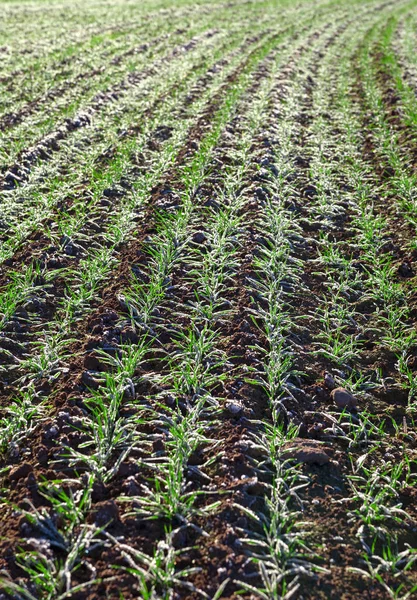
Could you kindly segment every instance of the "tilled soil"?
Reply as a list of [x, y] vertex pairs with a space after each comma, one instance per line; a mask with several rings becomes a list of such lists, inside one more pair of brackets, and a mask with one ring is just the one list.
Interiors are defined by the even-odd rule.
[[[417, 513], [415, 409], [417, 405], [415, 139], [417, 105], [403, 28], [407, 17], [416, 23], [415, 1], [302, 2], [295, 7], [283, 1], [190, 3], [167, 1], [134, 6], [127, 2], [112, 7], [88, 2], [80, 8], [91, 28], [80, 34], [79, 15], [69, 12], [68, 22], [49, 22], [63, 37], [61, 43], [48, 34], [43, 48], [35, 33], [48, 18], [46, 4], [7, 4], [4, 48], [17, 44], [9, 30], [22, 18], [28, 45], [26, 62], [19, 53], [3, 66], [0, 78], [14, 95], [13, 75], [24, 79], [32, 60], [45, 66], [34, 74], [33, 95], [0, 115], [3, 133], [0, 300], [0, 451], [3, 509], [0, 521], [0, 598], [61, 599], [135, 598], [412, 599], [417, 593]], [[60, 100], [45, 130], [40, 124], [48, 103]], [[65, 50], [81, 64], [64, 78]], [[15, 131], [29, 131], [32, 118], [35, 124], [28, 145], [16, 141]], [[152, 19], [152, 36], [143, 44], [140, 31]], [[48, 66], [57, 79], [43, 89]], [[106, 40], [113, 34], [118, 41], [107, 51]], [[109, 62], [115, 81], [103, 77]]]

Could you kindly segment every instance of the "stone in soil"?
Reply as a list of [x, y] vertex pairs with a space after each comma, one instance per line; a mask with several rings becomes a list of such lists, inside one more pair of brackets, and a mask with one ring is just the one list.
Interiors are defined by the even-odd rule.
[[333, 390], [335, 387], [336, 386], [335, 381], [332, 375], [329, 373], [325, 371], [323, 375], [324, 375], [324, 383], [327, 388], [331, 390]]
[[243, 408], [240, 404], [236, 403], [228, 403], [226, 406], [228, 411], [231, 415], [235, 417], [240, 415], [242, 412]]
[[399, 275], [405, 278], [412, 277], [414, 273], [411, 265], [408, 261], [405, 261], [399, 266], [398, 271]]
[[335, 404], [341, 409], [354, 410], [357, 408], [357, 400], [347, 389], [340, 387], [333, 390], [330, 395]]
[[119, 511], [116, 503], [112, 500], [105, 502], [100, 502], [96, 505], [95, 509], [94, 522], [98, 527], [102, 527], [119, 522], [120, 520]]
[[203, 231], [199, 231], [195, 233], [194, 234], [192, 239], [196, 244], [200, 244], [204, 243], [206, 239], [206, 236]]

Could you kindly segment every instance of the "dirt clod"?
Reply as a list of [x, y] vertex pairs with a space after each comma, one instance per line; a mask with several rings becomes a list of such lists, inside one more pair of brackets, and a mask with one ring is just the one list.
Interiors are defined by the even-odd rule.
[[16, 467], [11, 470], [9, 474], [9, 480], [12, 481], [17, 481], [28, 476], [33, 470], [33, 466], [31, 464], [27, 463], [23, 463], [23, 464]]
[[310, 464], [317, 464], [321, 466], [330, 463], [330, 457], [326, 450], [326, 448], [319, 443], [312, 440], [306, 440], [297, 438], [285, 444], [282, 453], [284, 459], [292, 458], [301, 463]]

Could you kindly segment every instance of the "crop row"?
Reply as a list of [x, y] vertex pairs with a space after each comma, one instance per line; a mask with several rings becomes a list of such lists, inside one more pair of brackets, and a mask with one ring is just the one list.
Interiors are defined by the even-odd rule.
[[[414, 0], [335, 2], [296, 5], [280, 2], [186, 3], [114, 3], [105, 17], [100, 4], [86, 2], [83, 29], [75, 11], [62, 26], [62, 39], [39, 41], [39, 31], [61, 7], [51, 2], [51, 15], [31, 3], [23, 29], [28, 41], [27, 60], [19, 53], [3, 65], [12, 107], [18, 90], [7, 77], [13, 70], [26, 83], [25, 67], [39, 60], [32, 87], [25, 92], [13, 118], [6, 104], [0, 290], [1, 452], [4, 512], [1, 524], [1, 583], [6, 598], [51, 599], [102, 597], [315, 599], [334, 597], [411, 598], [416, 593], [415, 420], [417, 377], [414, 291], [415, 231], [415, 175]], [[20, 18], [21, 5], [8, 4], [5, 21]], [[53, 87], [40, 95], [45, 75], [51, 67]], [[65, 73], [65, 56], [79, 57]]]

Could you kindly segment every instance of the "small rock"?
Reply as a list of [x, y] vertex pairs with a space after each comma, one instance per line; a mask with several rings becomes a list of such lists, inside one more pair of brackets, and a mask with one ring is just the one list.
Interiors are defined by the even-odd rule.
[[67, 122], [67, 128], [71, 131], [78, 128], [83, 127], [89, 124], [90, 120], [89, 116], [87, 115], [81, 114], [76, 116], [72, 119], [67, 119], [66, 124]]
[[259, 168], [258, 176], [260, 179], [267, 180], [270, 178], [270, 174], [269, 170], [265, 168], [261, 168], [260, 170]]
[[37, 454], [37, 458], [40, 465], [45, 466], [47, 465], [49, 457], [48, 449], [46, 447], [42, 446], [41, 446]]
[[33, 470], [33, 466], [28, 463], [23, 463], [23, 464], [16, 467], [11, 470], [9, 474], [9, 480], [12, 481], [17, 481], [23, 478], [28, 476]]
[[255, 194], [259, 200], [264, 201], [266, 201], [268, 197], [267, 193], [265, 191], [262, 187], [257, 187], [255, 190]]
[[71, 416], [69, 412], [65, 411], [59, 411], [57, 418], [57, 420], [60, 426], [61, 425], [68, 424], [71, 420]]
[[164, 400], [165, 404], [169, 407], [171, 407], [175, 406], [176, 402], [175, 396], [168, 394], [165, 396], [164, 395]]
[[118, 313], [113, 310], [109, 310], [104, 313], [101, 316], [103, 323], [110, 324], [111, 324], [119, 319]]
[[398, 270], [398, 274], [399, 272], [400, 276], [405, 277], [405, 278], [413, 276], [413, 270], [409, 262], [405, 261], [399, 266]]
[[102, 527], [112, 523], [118, 522], [120, 520], [119, 515], [119, 509], [114, 501], [107, 501], [109, 502], [98, 503], [102, 506], [98, 506], [95, 515], [94, 522], [98, 527]]
[[20, 449], [17, 443], [15, 442], [11, 442], [9, 445], [9, 456], [12, 460], [16, 460], [19, 459], [20, 455]]
[[241, 413], [243, 409], [241, 405], [236, 403], [230, 403], [226, 405], [226, 407], [230, 414], [235, 417], [241, 414]]
[[322, 435], [324, 427], [323, 423], [314, 423], [314, 424], [309, 427], [308, 426], [307, 432], [309, 436], [314, 437], [319, 437]]
[[192, 238], [194, 243], [200, 244], [204, 243], [207, 238], [203, 231], [199, 231], [195, 233], [194, 234]]
[[341, 409], [345, 409], [352, 410], [357, 408], [357, 400], [347, 389], [340, 387], [335, 389], [331, 393], [331, 397], [336, 405]]
[[251, 332], [251, 326], [247, 320], [245, 318], [240, 325], [240, 330], [244, 332]]
[[140, 496], [141, 494], [141, 490], [134, 477], [135, 476], [129, 476], [124, 482], [123, 484], [123, 488], [126, 494], [127, 495], [132, 497], [133, 496]]
[[69, 256], [75, 256], [77, 255], [77, 251], [76, 247], [72, 244], [67, 244], [64, 249], [64, 253]]
[[133, 383], [126, 385], [123, 389], [123, 400], [125, 401], [129, 400], [134, 399], [136, 395], [135, 390]]
[[317, 188], [313, 185], [308, 185], [303, 191], [305, 196], [310, 199], [315, 197], [318, 193]]
[[53, 425], [47, 429], [44, 434], [44, 438], [47, 440], [51, 440], [57, 438], [59, 434], [59, 430], [57, 426]]
[[248, 527], [248, 521], [247, 517], [241, 516], [235, 521], [236, 527], [247, 529]]
[[117, 189], [113, 188], [107, 188], [103, 190], [103, 195], [108, 198], [114, 198], [119, 196], [119, 193]]
[[174, 548], [178, 549], [182, 549], [186, 547], [187, 543], [187, 533], [184, 527], [182, 527], [173, 531], [172, 536], [172, 544]]
[[156, 138], [162, 141], [166, 141], [167, 140], [172, 136], [172, 132], [173, 128], [169, 126], [162, 125], [155, 128], [154, 134]]
[[283, 459], [293, 458], [300, 462], [308, 464], [317, 464], [321, 466], [330, 463], [330, 458], [322, 445], [313, 441], [295, 438], [295, 439], [285, 444], [283, 451]]
[[332, 375], [329, 373], [325, 371], [324, 374], [324, 383], [327, 388], [331, 390], [332, 390], [335, 388], [336, 384], [334, 379]]
[[27, 477], [26, 482], [26, 487], [32, 491], [38, 489], [36, 477], [34, 473], [32, 472], [30, 472]]
[[27, 538], [31, 537], [33, 534], [33, 530], [29, 523], [26, 521], [26, 517], [23, 517], [20, 522], [19, 524], [19, 528], [21, 536]]

